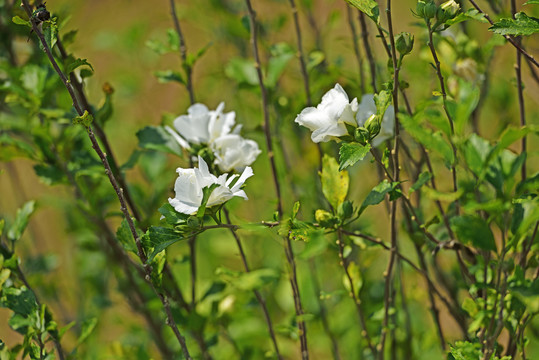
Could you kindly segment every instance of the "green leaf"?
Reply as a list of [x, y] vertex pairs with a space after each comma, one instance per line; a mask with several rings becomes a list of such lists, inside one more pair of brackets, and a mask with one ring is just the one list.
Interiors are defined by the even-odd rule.
[[265, 79], [265, 83], [268, 88], [274, 88], [285, 69], [289, 61], [294, 57], [295, 53], [291, 46], [285, 43], [279, 43], [271, 47], [271, 51], [272, 57], [268, 60], [267, 73]]
[[30, 21], [25, 20], [18, 16], [14, 16], [12, 19], [12, 22], [15, 24], [20, 25], [24, 25], [29, 27], [30, 29], [32, 26], [30, 22]]
[[104, 90], [105, 97], [99, 109], [95, 112], [95, 116], [96, 122], [102, 126], [110, 119], [113, 113], [113, 108], [112, 95], [114, 91], [111, 85], [107, 83], [103, 87], [103, 92]]
[[384, 90], [379, 92], [379, 93], [374, 95], [374, 101], [376, 105], [376, 115], [380, 116], [380, 118], [382, 118], [392, 101], [392, 95], [390, 91]]
[[79, 30], [75, 29], [65, 33], [62, 37], [62, 43], [64, 47], [65, 47], [73, 43], [78, 32], [78, 31]]
[[66, 66], [65, 70], [67, 76], [68, 75], [74, 71], [77, 68], [81, 66], [88, 66], [93, 72], [94, 70], [93, 66], [89, 63], [88, 64], [87, 59], [82, 59], [78, 58], [76, 59], [72, 59], [67, 64], [66, 62]]
[[157, 78], [159, 83], [162, 83], [177, 82], [181, 84], [185, 84], [186, 83], [182, 76], [179, 72], [171, 70], [166, 70], [162, 71], [158, 71], [154, 72], [154, 74]]
[[186, 65], [190, 67], [194, 66], [197, 60], [201, 58], [212, 45], [212, 42], [210, 42], [200, 49], [194, 54], [187, 54]]
[[121, 224], [116, 231], [116, 235], [117, 239], [122, 245], [125, 250], [130, 251], [138, 255], [137, 247], [134, 239], [126, 219], [123, 219]]
[[170, 225], [176, 225], [185, 221], [190, 215], [183, 214], [176, 211], [175, 210], [173, 206], [168, 203], [166, 203], [158, 209], [159, 213], [163, 215], [165, 217], [165, 221]]
[[225, 68], [225, 73], [229, 78], [234, 80], [240, 84], [245, 84], [253, 86], [258, 86], [258, 77], [255, 66], [253, 61], [241, 58], [232, 58], [228, 63]]
[[361, 11], [374, 21], [377, 24], [379, 24], [379, 8], [377, 2], [374, 0], [346, 0], [349, 4]]
[[515, 19], [509, 18], [502, 19], [494, 23], [494, 25], [489, 28], [489, 30], [501, 35], [524, 36], [528, 36], [533, 34], [539, 32], [539, 19], [532, 17], [528, 17], [524, 12], [520, 12], [515, 15]]
[[[43, 25], [43, 35], [45, 39], [47, 45], [51, 50], [51, 52], [54, 47], [57, 41], [57, 38], [58, 28], [54, 20], [49, 21], [51, 22], [44, 22]], [[43, 51], [44, 50], [42, 45], [40, 41], [40, 47]]]
[[4, 288], [1, 293], [0, 302], [1, 307], [9, 308], [11, 310], [16, 314], [23, 316], [28, 316], [34, 313], [38, 308], [34, 294], [30, 290], [24, 286], [20, 288], [16, 288], [12, 287], [8, 288]]
[[148, 258], [148, 262], [151, 262], [156, 255], [171, 245], [181, 240], [185, 239], [184, 235], [171, 228], [165, 227], [155, 226], [151, 226], [148, 231], [149, 235], [148, 246], [149, 244], [154, 249]]
[[73, 119], [73, 124], [78, 125], [76, 124], [80, 124], [86, 128], [89, 128], [91, 124], [93, 121], [93, 116], [86, 110], [85, 110], [83, 115], [82, 116], [78, 116], [74, 118]]
[[48, 185], [55, 185], [60, 184], [65, 182], [66, 178], [62, 169], [54, 165], [44, 164], [37, 164], [33, 167], [36, 174], [40, 179], [44, 183]]
[[337, 162], [334, 158], [325, 154], [322, 160], [322, 170], [320, 173], [323, 194], [327, 200], [336, 211], [338, 206], [344, 201], [347, 195], [349, 186], [349, 176], [347, 171], [341, 171]]
[[147, 126], [137, 132], [137, 136], [139, 140], [139, 146], [142, 148], [156, 150], [171, 153], [182, 157], [183, 153], [182, 149], [178, 143], [163, 127], [159, 126]]
[[369, 144], [362, 145], [358, 143], [343, 143], [339, 151], [340, 156], [339, 161], [340, 165], [339, 170], [342, 170], [353, 165], [364, 158], [369, 152], [372, 146]]
[[12, 241], [18, 240], [22, 235], [24, 231], [27, 226], [30, 217], [34, 211], [35, 207], [35, 201], [26, 202], [19, 210], [18, 208], [16, 216], [14, 223], [11, 226], [7, 233], [7, 237]]
[[528, 0], [527, 2], [522, 5], [527, 5], [538, 4], [539, 6], [539, 0]]
[[[347, 270], [353, 282], [354, 292], [357, 297], [363, 284], [363, 280], [359, 266], [353, 261], [348, 264]], [[343, 274], [343, 283], [347, 291], [350, 293], [352, 289], [351, 288], [350, 280], [346, 274]]]
[[399, 184], [398, 182], [391, 183], [387, 180], [383, 180], [383, 181], [373, 188], [364, 201], [361, 206], [359, 211], [360, 215], [367, 207], [372, 205], [376, 205], [383, 201], [386, 195], [387, 194], [395, 190]]
[[97, 324], [98, 320], [96, 317], [85, 320], [84, 323], [83, 321], [81, 332], [78, 339], [75, 347], [77, 347], [81, 345], [91, 334], [94, 330]]
[[454, 217], [450, 219], [451, 226], [454, 230], [457, 237], [463, 244], [470, 244], [477, 248], [490, 251], [496, 251], [496, 245], [492, 231], [486, 222], [481, 218], [469, 215], [464, 215], [462, 216]]
[[445, 22], [445, 24], [449, 26], [452, 25], [465, 21], [470, 20], [475, 20], [484, 23], [488, 23], [488, 21], [485, 17], [484, 14], [473, 8], [469, 8], [466, 12], [460, 12], [456, 17]]
[[416, 182], [411, 186], [409, 192], [411, 193], [419, 189], [425, 184], [432, 178], [432, 174], [430, 172], [426, 171], [422, 173], [421, 173], [418, 178]]
[[245, 291], [250, 291], [259, 289], [265, 285], [275, 281], [279, 278], [279, 272], [274, 269], [267, 268], [259, 269], [245, 273], [238, 272], [221, 267], [216, 270], [216, 275], [220, 277], [224, 281], [230, 284], [236, 288]]

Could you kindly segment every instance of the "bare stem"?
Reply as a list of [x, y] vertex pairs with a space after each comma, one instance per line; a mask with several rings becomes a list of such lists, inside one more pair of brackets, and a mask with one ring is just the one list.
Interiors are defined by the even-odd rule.
[[362, 330], [361, 334], [365, 339], [370, 350], [373, 356], [376, 356], [376, 349], [369, 334], [368, 333], [366, 320], [363, 312], [361, 308], [361, 301], [358, 296], [359, 289], [355, 289], [354, 282], [352, 277], [348, 269], [348, 265], [346, 260], [344, 256], [344, 243], [342, 237], [342, 232], [340, 229], [336, 231], [338, 236], [337, 244], [339, 248], [339, 253], [340, 263], [347, 277], [348, 281], [350, 285], [350, 291], [349, 295], [353, 300], [356, 307], [357, 312]]
[[310, 87], [309, 78], [306, 65], [305, 60], [303, 49], [302, 38], [301, 30], [298, 17], [298, 10], [294, 0], [289, 0], [292, 11], [295, 29], [297, 42], [298, 51], [297, 56], [299, 58], [301, 71], [303, 80], [304, 88], [306, 94], [307, 106], [309, 106], [312, 104]]
[[[272, 323], [266, 303], [264, 299], [258, 290], [253, 290], [254, 294], [262, 309], [267, 325], [270, 336], [272, 340], [275, 352], [278, 358], [282, 359], [279, 349]], [[230, 227], [229, 229], [235, 240], [241, 257], [244, 268], [247, 273], [251, 271], [242, 245], [241, 240], [234, 227]], [[224, 210], [225, 216], [228, 224], [231, 224], [230, 218], [228, 210], [225, 207]]]
[[[141, 240], [137, 233], [133, 220], [129, 212], [123, 192], [114, 176], [106, 156], [99, 145], [91, 127], [89, 125], [86, 129], [93, 148], [103, 164], [107, 176], [116, 193], [120, 204], [120, 208], [127, 222], [131, 232], [135, 240], [138, 255], [143, 263], [147, 279], [151, 277], [152, 268], [147, 264], [147, 258], [142, 246]], [[80, 117], [84, 113], [75, 93], [72, 85], [60, 69], [38, 25], [37, 21], [33, 18], [31, 8], [26, 0], [22, 0], [23, 5], [32, 25], [33, 31], [37, 34], [45, 52], [55, 71], [68, 91], [73, 101], [73, 105]], [[171, 327], [181, 346], [186, 359], [191, 359], [185, 340], [181, 334], [173, 318], [170, 306], [167, 298], [151, 283], [152, 287], [162, 303], [167, 316], [167, 324]]]
[[[507, 35], [503, 35], [505, 39], [509, 42], [534, 65], [539, 68], [539, 63], [536, 59], [520, 46], [517, 41], [515, 41], [512, 37]], [[477, 4], [474, 0], [469, 0], [472, 5], [476, 8], [476, 10], [483, 14], [487, 20], [491, 25], [494, 25], [494, 23], [490, 16], [483, 11]]]
[[186, 74], [186, 80], [185, 85], [188, 92], [189, 93], [190, 103], [193, 104], [195, 103], [195, 97], [192, 82], [192, 66], [188, 64], [187, 59], [187, 49], [185, 39], [182, 32], [179, 20], [177, 16], [175, 4], [175, 0], [170, 0], [170, 9], [171, 15], [173, 19], [175, 30], [178, 35], [179, 41], [179, 50], [182, 61], [182, 64]]
[[365, 94], [365, 88], [363, 66], [363, 60], [361, 56], [358, 42], [359, 40], [354, 20], [352, 11], [353, 11], [351, 6], [347, 4], [347, 15], [349, 27], [352, 35], [352, 39], [354, 52], [356, 59], [358, 67], [358, 71], [361, 94]]
[[[457, 159], [457, 151], [452, 138], [455, 134], [454, 125], [453, 119], [448, 110], [447, 103], [447, 95], [445, 87], [445, 84], [441, 69], [441, 65], [436, 52], [433, 41], [433, 32], [431, 27], [430, 20], [428, 20], [427, 24], [429, 39], [428, 45], [431, 51], [432, 56], [435, 63], [436, 71], [437, 75], [440, 85], [443, 102], [443, 108], [444, 110], [450, 125], [450, 142], [453, 154], [453, 164], [451, 164], [451, 169], [453, 184], [453, 191], [457, 192], [458, 188], [457, 183], [457, 179], [455, 163]], [[459, 204], [457, 200], [455, 203], [456, 207], [456, 212], [458, 216], [459, 213]]]
[[369, 35], [367, 25], [365, 20], [365, 16], [362, 12], [358, 10], [358, 18], [360, 23], [361, 29], [361, 36], [363, 44], [369, 65], [370, 70], [372, 91], [375, 93], [377, 92], [376, 81], [376, 63], [369, 43], [368, 36]]
[[285, 252], [290, 269], [290, 281], [292, 289], [297, 319], [295, 320], [297, 321], [300, 339], [301, 355], [302, 360], [309, 360], [309, 355], [307, 343], [307, 330], [303, 316], [304, 314], [302, 306], [298, 283], [297, 278], [297, 272], [295, 259], [291, 242], [290, 235], [285, 237]]

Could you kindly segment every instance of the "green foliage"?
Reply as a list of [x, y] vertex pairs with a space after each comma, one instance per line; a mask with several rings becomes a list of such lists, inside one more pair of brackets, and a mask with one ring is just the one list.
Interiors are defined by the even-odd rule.
[[356, 8], [364, 13], [376, 23], [378, 24], [380, 20], [379, 17], [379, 8], [377, 3], [373, 0], [346, 0], [350, 5]]
[[524, 36], [529, 36], [535, 33], [539, 32], [539, 19], [532, 17], [528, 17], [524, 12], [520, 12], [515, 15], [515, 19], [509, 18], [502, 19], [494, 23], [489, 29], [489, 30], [501, 35]]
[[15, 220], [7, 232], [7, 236], [11, 241], [15, 241], [19, 239], [22, 235], [28, 224], [30, 217], [33, 213], [35, 209], [35, 201], [29, 201], [24, 204], [21, 208], [17, 210], [17, 212]]
[[370, 150], [371, 146], [369, 143], [362, 145], [358, 143], [343, 143], [340, 148], [339, 153], [340, 154], [339, 161], [340, 165], [338, 170], [341, 171], [355, 164], [359, 161], [363, 160]]
[[322, 186], [322, 190], [326, 199], [333, 208], [336, 209], [343, 203], [347, 195], [349, 186], [349, 176], [347, 171], [342, 171], [334, 158], [324, 155], [322, 162], [322, 170], [320, 173], [320, 177]]
[[174, 154], [180, 156], [183, 154], [182, 149], [175, 139], [167, 132], [162, 127], [152, 126], [148, 126], [136, 132], [137, 137], [139, 141], [139, 146], [144, 149], [149, 149], [162, 151]]
[[483, 250], [496, 251], [496, 245], [493, 234], [489, 226], [483, 219], [473, 216], [466, 215], [464, 216], [453, 217], [451, 220], [451, 225], [454, 229], [457, 238], [463, 243], [472, 245]]

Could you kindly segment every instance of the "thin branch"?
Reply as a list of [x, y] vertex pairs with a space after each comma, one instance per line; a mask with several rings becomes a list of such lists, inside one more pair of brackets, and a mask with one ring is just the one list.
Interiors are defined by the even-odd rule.
[[[539, 62], [531, 55], [525, 50], [511, 37], [507, 35], [503, 35], [506, 40], [508, 41], [534, 65], [539, 68]], [[482, 10], [479, 7], [474, 0], [469, 0], [471, 4], [475, 7], [475, 9], [484, 15], [488, 22], [492, 25], [494, 25], [494, 23], [488, 14], [487, 14]]]
[[307, 102], [306, 105], [310, 107], [312, 103], [310, 87], [309, 78], [306, 65], [305, 60], [303, 49], [302, 38], [301, 30], [298, 17], [298, 10], [294, 0], [289, 0], [292, 11], [295, 29], [297, 42], [298, 51], [297, 56], [299, 58], [304, 87]]
[[376, 81], [376, 63], [369, 43], [368, 36], [369, 35], [367, 25], [365, 20], [365, 16], [362, 12], [358, 10], [358, 19], [360, 23], [361, 29], [361, 36], [363, 44], [369, 65], [371, 78], [371, 84], [372, 90], [375, 94], [377, 92]]
[[[253, 291], [262, 309], [267, 325], [269, 333], [273, 343], [274, 349], [278, 359], [282, 359], [279, 349], [271, 318], [268, 311], [266, 303], [259, 291], [255, 289]], [[248, 273], [251, 271], [242, 245], [241, 240], [234, 227], [230, 227], [229, 229], [235, 240], [244, 266], [245, 271]], [[225, 216], [228, 224], [231, 224], [231, 222], [228, 210], [225, 207], [224, 210]]]
[[188, 92], [189, 93], [190, 103], [193, 104], [195, 103], [195, 97], [192, 82], [192, 67], [187, 61], [187, 49], [185, 39], [182, 32], [179, 20], [177, 16], [175, 4], [175, 0], [170, 0], [170, 9], [171, 15], [173, 19], [175, 30], [178, 35], [179, 41], [179, 50], [182, 61], [182, 65], [185, 71], [186, 75], [186, 80], [185, 85]]
[[[385, 342], [389, 325], [389, 320], [390, 316], [389, 311], [394, 301], [392, 294], [393, 270], [397, 256], [397, 224], [396, 220], [398, 200], [394, 200], [391, 204], [390, 222], [391, 248], [390, 257], [387, 269], [384, 273], [385, 278], [384, 297], [384, 317], [380, 340], [378, 358], [384, 360], [384, 354]], [[391, 45], [392, 55], [392, 60], [394, 72], [392, 95], [393, 99], [395, 122], [395, 135], [394, 146], [392, 151], [393, 157], [393, 170], [394, 178], [397, 183], [400, 179], [399, 150], [400, 141], [399, 130], [399, 120], [398, 116], [399, 106], [399, 102], [398, 98], [399, 92], [399, 76], [400, 66], [397, 61], [397, 57], [395, 43], [393, 28], [391, 9], [391, 0], [387, 0], [387, 7], [386, 11], [388, 24], [389, 37]]]
[[[89, 125], [86, 129], [93, 148], [103, 164], [107, 176], [117, 195], [121, 208], [120, 208], [127, 222], [136, 244], [138, 255], [143, 263], [147, 278], [151, 278], [151, 268], [147, 263], [147, 258], [142, 246], [141, 240], [137, 233], [133, 220], [129, 212], [123, 192], [114, 176], [106, 156], [99, 145], [92, 129]], [[33, 30], [39, 38], [45, 52], [55, 71], [68, 91], [73, 101], [73, 105], [80, 117], [84, 113], [80, 104], [76, 96], [72, 85], [60, 69], [39, 27], [37, 22], [32, 15], [31, 8], [26, 0], [22, 0], [23, 5], [32, 25]], [[171, 309], [168, 300], [152, 283], [152, 287], [154, 291], [160, 299], [167, 315], [167, 323], [172, 329], [181, 346], [186, 359], [191, 359], [185, 340], [181, 334], [173, 318]]]
[[285, 239], [285, 252], [290, 269], [290, 281], [292, 289], [297, 319], [295, 320], [297, 321], [300, 339], [301, 355], [302, 360], [309, 360], [309, 355], [307, 341], [307, 329], [305, 325], [305, 321], [303, 317], [304, 313], [302, 306], [298, 283], [297, 278], [297, 273], [296, 264], [290, 237], [290, 233]]
[[[425, 21], [427, 24], [429, 40], [428, 45], [431, 51], [432, 56], [435, 63], [436, 72], [440, 85], [443, 102], [443, 108], [444, 110], [450, 125], [450, 142], [453, 154], [454, 159], [451, 165], [451, 169], [453, 184], [453, 191], [457, 193], [458, 187], [457, 182], [457, 178], [455, 162], [457, 161], [457, 150], [452, 138], [455, 135], [454, 124], [451, 114], [449, 112], [447, 105], [447, 96], [444, 79], [441, 69], [441, 65], [437, 55], [433, 40], [433, 32], [431, 27], [430, 20]], [[456, 207], [456, 214], [459, 215], [459, 204], [458, 199], [455, 203]]]
[[368, 332], [366, 319], [363, 312], [361, 308], [361, 301], [356, 293], [360, 289], [355, 289], [354, 282], [352, 277], [348, 269], [348, 264], [344, 256], [344, 243], [342, 237], [342, 232], [339, 228], [337, 231], [338, 238], [337, 243], [339, 251], [340, 264], [344, 271], [347, 277], [348, 281], [350, 285], [350, 291], [349, 296], [353, 299], [358, 315], [361, 328], [362, 329], [361, 334], [365, 339], [370, 350], [373, 356], [376, 357], [377, 352], [372, 340]]
[[272, 172], [273, 180], [277, 198], [277, 211], [279, 218], [282, 216], [282, 206], [281, 191], [276, 166], [271, 134], [270, 120], [269, 115], [267, 90], [265, 86], [262, 71], [258, 48], [258, 34], [256, 18], [256, 14], [252, 7], [250, 0], [245, 0], [248, 11], [250, 24], [251, 36], [250, 40], [252, 45], [255, 64], [260, 90], [261, 90], [264, 121], [263, 125], [267, 149]]
[[363, 68], [363, 60], [361, 56], [358, 42], [359, 40], [352, 12], [352, 7], [347, 3], [347, 15], [349, 27], [352, 35], [352, 39], [354, 52], [356, 59], [358, 67], [358, 71], [361, 94], [365, 94], [365, 82]]

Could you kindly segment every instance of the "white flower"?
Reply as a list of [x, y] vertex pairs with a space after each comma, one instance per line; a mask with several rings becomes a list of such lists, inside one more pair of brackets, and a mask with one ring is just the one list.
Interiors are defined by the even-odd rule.
[[229, 135], [224, 135], [214, 140], [211, 145], [211, 148], [216, 158], [215, 163], [221, 171], [226, 172], [234, 170], [240, 172], [247, 166], [253, 163], [261, 152], [256, 142], [252, 140], [247, 140], [236, 134], [227, 134]]
[[[381, 127], [379, 134], [371, 141], [372, 146], [376, 147], [386, 140], [392, 138], [394, 135], [394, 108], [391, 104], [387, 109], [383, 116], [382, 120]], [[356, 116], [357, 126], [363, 126], [367, 120], [371, 115], [376, 114], [376, 105], [374, 101], [374, 94], [367, 94], [362, 96]]]
[[355, 98], [350, 102], [348, 96], [342, 87], [337, 83], [334, 88], [330, 90], [324, 95], [320, 104], [316, 107], [310, 107], [306, 108], [296, 117], [295, 122], [310, 129], [313, 132], [311, 136], [312, 141], [316, 143], [325, 142], [337, 137], [342, 136], [347, 134], [345, 123], [355, 126], [354, 113], [357, 109], [357, 99]]
[[224, 203], [230, 199], [236, 196], [248, 199], [244, 191], [240, 189], [247, 179], [253, 175], [253, 170], [247, 166], [232, 187], [231, 184], [239, 175], [232, 175], [227, 179], [228, 174], [224, 174], [218, 177], [210, 173], [206, 162], [200, 157], [198, 157], [199, 168], [189, 169], [178, 168], [177, 172], [179, 175], [175, 183], [175, 198], [169, 198], [168, 201], [174, 208], [178, 212], [190, 215], [197, 212], [203, 200], [203, 189], [214, 184], [220, 185], [213, 190], [206, 204], [207, 208]]
[[224, 105], [222, 101], [216, 109], [211, 111], [204, 105], [198, 103], [188, 107], [188, 115], [182, 115], [175, 119], [173, 124], [177, 132], [181, 135], [181, 140], [174, 136], [181, 146], [185, 148], [190, 148], [189, 143], [196, 144], [209, 143], [215, 139], [230, 132], [235, 123], [235, 112], [223, 113]]

